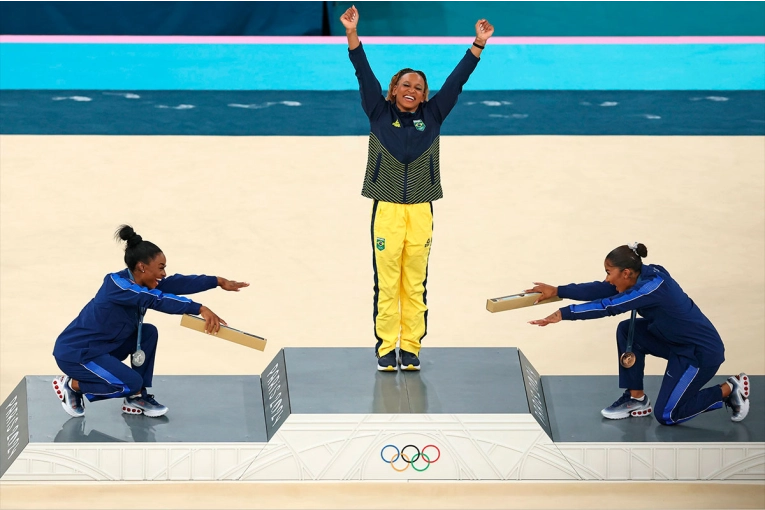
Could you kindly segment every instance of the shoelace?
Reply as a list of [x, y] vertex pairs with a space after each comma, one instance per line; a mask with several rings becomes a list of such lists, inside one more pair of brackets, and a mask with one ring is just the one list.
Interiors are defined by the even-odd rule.
[[618, 400], [613, 403], [611, 407], [617, 407], [627, 402], [631, 399], [631, 395], [627, 390]]
[[160, 404], [154, 399], [154, 395], [152, 394], [147, 394], [143, 396], [144, 400], [149, 403], [156, 406], [160, 406]]

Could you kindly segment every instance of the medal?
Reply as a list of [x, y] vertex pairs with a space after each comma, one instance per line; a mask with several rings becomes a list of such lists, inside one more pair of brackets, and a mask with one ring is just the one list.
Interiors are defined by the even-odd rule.
[[131, 359], [132, 365], [136, 366], [140, 366], [144, 363], [146, 356], [144, 351], [139, 348], [139, 349], [132, 354]]
[[620, 364], [625, 368], [631, 368], [635, 364], [636, 360], [636, 356], [632, 351], [635, 323], [637, 310], [632, 310], [629, 328], [627, 343], [625, 351], [620, 357]]
[[624, 352], [620, 357], [620, 364], [625, 368], [631, 368], [635, 364], [636, 358], [635, 354], [632, 352]]

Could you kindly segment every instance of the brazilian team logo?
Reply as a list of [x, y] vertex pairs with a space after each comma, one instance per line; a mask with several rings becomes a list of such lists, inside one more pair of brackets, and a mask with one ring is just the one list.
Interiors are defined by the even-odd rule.
[[376, 240], [376, 247], [378, 251], [383, 251], [385, 248], [385, 238], [378, 237]]
[[413, 123], [415, 128], [419, 131], [424, 131], [426, 126], [424, 122], [421, 120], [414, 120]]

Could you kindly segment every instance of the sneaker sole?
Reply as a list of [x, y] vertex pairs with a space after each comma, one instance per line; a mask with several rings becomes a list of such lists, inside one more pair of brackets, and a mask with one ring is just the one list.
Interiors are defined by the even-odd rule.
[[624, 419], [632, 417], [641, 417], [650, 416], [652, 413], [652, 407], [649, 406], [647, 409], [638, 410], [616, 414], [609, 415], [601, 411], [602, 416], [608, 419], [617, 420]]
[[744, 420], [748, 414], [750, 406], [750, 401], [747, 399], [745, 399], [743, 404], [739, 408], [739, 413], [734, 413], [731, 417], [731, 421], [736, 422], [740, 422]]
[[66, 404], [65, 398], [63, 393], [64, 389], [60, 386], [60, 382], [58, 378], [55, 378], [52, 383], [53, 388], [57, 396], [61, 402], [63, 408], [70, 416], [75, 417], [84, 417], [84, 412], [81, 414], [76, 413], [71, 407]]
[[401, 365], [400, 368], [401, 370], [406, 371], [418, 371], [420, 370], [420, 366], [408, 365], [407, 366]]
[[122, 412], [126, 414], [134, 415], [138, 415], [142, 414], [146, 416], [151, 418], [164, 416], [168, 412], [169, 408], [163, 411], [150, 411], [148, 412], [140, 408], [133, 406], [122, 404]]
[[739, 388], [741, 389], [741, 393], [744, 399], [748, 399], [750, 392], [750, 384], [748, 376], [744, 373], [740, 373], [738, 377], [739, 383]]
[[390, 366], [385, 367], [378, 365], [377, 368], [378, 371], [387, 372], [392, 372], [397, 371], [397, 367], [392, 366], [388, 365]]

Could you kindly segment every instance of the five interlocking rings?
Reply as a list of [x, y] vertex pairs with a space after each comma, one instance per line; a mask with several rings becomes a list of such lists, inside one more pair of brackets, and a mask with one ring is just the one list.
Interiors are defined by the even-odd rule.
[[[398, 472], [403, 472], [411, 466], [415, 471], [421, 472], [427, 470], [431, 464], [437, 462], [440, 458], [441, 453], [439, 448], [432, 444], [427, 445], [420, 450], [416, 445], [407, 445], [400, 450], [396, 445], [388, 444], [382, 448], [380, 454], [383, 461], [391, 465], [394, 470]], [[431, 460], [425, 452], [428, 448], [433, 448], [437, 453], [435, 458]], [[389, 459], [385, 457], [385, 450], [391, 448], [395, 450], [395, 455]], [[414, 448], [416, 452], [411, 458], [405, 453], [407, 448]], [[425, 463], [424, 467], [419, 468], [414, 464], [421, 459]], [[403, 468], [398, 468], [395, 464], [401, 458], [404, 462]]]

